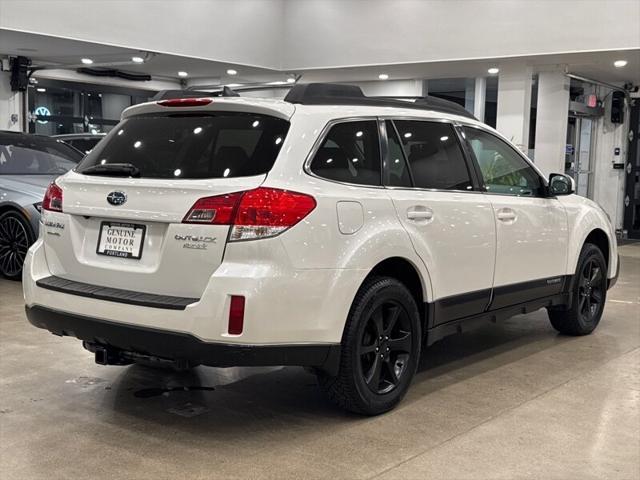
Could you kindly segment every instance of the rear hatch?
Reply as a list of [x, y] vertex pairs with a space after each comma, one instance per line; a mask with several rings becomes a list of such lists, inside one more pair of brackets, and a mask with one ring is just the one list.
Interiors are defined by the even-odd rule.
[[[46, 212], [44, 237], [47, 262], [53, 275], [90, 284], [163, 295], [199, 298], [212, 274], [221, 263], [229, 230], [229, 225], [212, 225], [191, 209], [199, 199], [258, 188], [275, 162], [289, 126], [289, 121], [272, 116], [247, 112], [190, 111], [180, 108], [169, 113], [154, 112], [125, 119], [71, 172], [56, 182], [62, 189], [62, 213]], [[191, 223], [185, 222], [188, 213]]]

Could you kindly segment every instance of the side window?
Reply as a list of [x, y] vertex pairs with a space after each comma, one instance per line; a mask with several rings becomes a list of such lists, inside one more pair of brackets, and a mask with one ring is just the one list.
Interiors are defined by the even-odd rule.
[[388, 186], [403, 187], [412, 187], [412, 182], [404, 154], [394, 126], [392, 122], [387, 120], [385, 123], [388, 141], [388, 148], [387, 157], [385, 160], [385, 180], [384, 184]]
[[415, 187], [450, 190], [472, 190], [472, 184], [467, 166], [455, 132], [450, 124], [439, 122], [417, 121], [401, 121], [394, 121], [400, 136], [413, 178]]
[[537, 196], [541, 194], [543, 184], [538, 174], [513, 148], [497, 137], [478, 129], [472, 128], [464, 128], [465, 136], [473, 151], [480, 168], [488, 192], [519, 196]]
[[330, 130], [311, 162], [310, 169], [314, 174], [327, 179], [355, 184], [381, 186], [381, 179], [379, 139], [376, 121], [355, 121], [336, 124]]

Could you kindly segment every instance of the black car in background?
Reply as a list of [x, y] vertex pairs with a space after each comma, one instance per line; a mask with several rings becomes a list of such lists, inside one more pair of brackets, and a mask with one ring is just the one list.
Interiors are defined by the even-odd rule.
[[77, 149], [84, 154], [89, 153], [94, 147], [106, 134], [102, 133], [93, 134], [89, 133], [75, 133], [73, 134], [67, 134], [55, 135], [52, 137], [61, 140]]

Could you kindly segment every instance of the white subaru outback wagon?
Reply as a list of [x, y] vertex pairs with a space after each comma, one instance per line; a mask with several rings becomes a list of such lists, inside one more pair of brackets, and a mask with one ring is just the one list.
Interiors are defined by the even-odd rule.
[[546, 308], [553, 327], [564, 334], [581, 335], [593, 332], [602, 316], [607, 290], [617, 278], [618, 260], [614, 229], [599, 205], [573, 194], [572, 178], [552, 173], [548, 182], [536, 167], [502, 136], [453, 103], [427, 97], [413, 102], [365, 97], [357, 86], [311, 84], [294, 86], [284, 101], [218, 96], [207, 98], [173, 98], [127, 108], [120, 123], [75, 168], [50, 185], [44, 200], [40, 237], [28, 252], [23, 275], [27, 317], [32, 324], [58, 335], [77, 336], [100, 364], [163, 362], [176, 367], [298, 365], [313, 369], [330, 398], [344, 408], [365, 414], [378, 414], [393, 408], [407, 391], [418, 364], [421, 350], [444, 336], [483, 323]]

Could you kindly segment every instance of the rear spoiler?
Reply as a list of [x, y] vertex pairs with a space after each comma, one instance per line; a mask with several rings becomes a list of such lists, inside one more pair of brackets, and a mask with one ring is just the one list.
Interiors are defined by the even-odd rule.
[[157, 101], [171, 99], [193, 98], [210, 97], [239, 97], [240, 94], [228, 87], [224, 87], [220, 90], [211, 92], [209, 91], [185, 90], [167, 90], [159, 91], [150, 101]]

